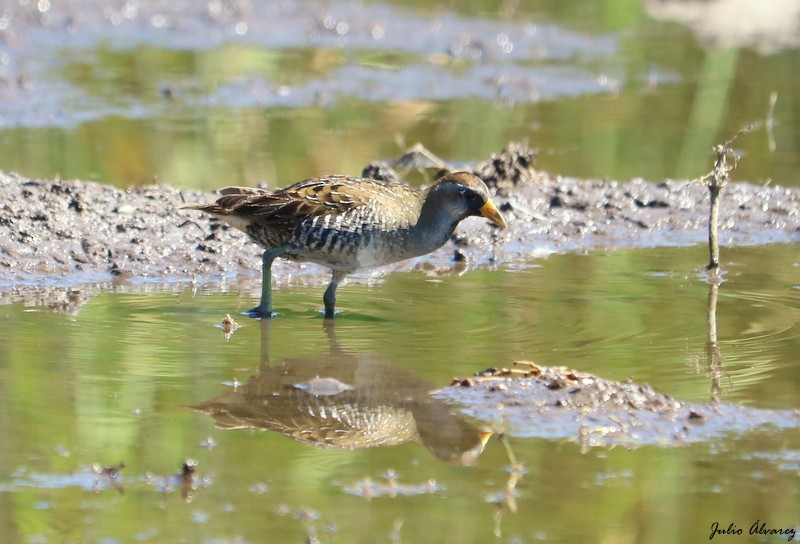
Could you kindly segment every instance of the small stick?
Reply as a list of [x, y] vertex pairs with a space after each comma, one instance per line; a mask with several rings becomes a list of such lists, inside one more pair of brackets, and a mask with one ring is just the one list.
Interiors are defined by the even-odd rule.
[[[709, 226], [709, 245], [710, 261], [706, 268], [709, 272], [716, 273], [720, 265], [718, 231], [720, 196], [722, 190], [730, 178], [730, 173], [738, 166], [739, 158], [730, 147], [739, 135], [750, 132], [752, 126], [737, 131], [730, 139], [723, 144], [715, 146], [714, 150], [717, 156], [713, 170], [697, 180], [707, 185], [710, 197]], [[732, 164], [728, 164], [728, 156], [732, 158]]]

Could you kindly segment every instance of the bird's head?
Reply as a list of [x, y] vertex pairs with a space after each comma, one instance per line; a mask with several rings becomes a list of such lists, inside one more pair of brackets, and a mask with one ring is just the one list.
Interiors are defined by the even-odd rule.
[[428, 200], [434, 202], [452, 216], [455, 221], [459, 221], [469, 216], [481, 216], [488, 219], [500, 228], [506, 228], [507, 224], [504, 218], [490, 198], [489, 191], [485, 183], [478, 177], [468, 172], [461, 171], [445, 174], [438, 178], [428, 191]]

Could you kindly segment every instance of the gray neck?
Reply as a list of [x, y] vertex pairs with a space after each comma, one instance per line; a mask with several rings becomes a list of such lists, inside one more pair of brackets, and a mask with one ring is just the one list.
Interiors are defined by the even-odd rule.
[[439, 195], [430, 195], [423, 204], [418, 222], [410, 228], [407, 246], [409, 253], [415, 256], [426, 254], [439, 248], [448, 241], [462, 217], [463, 213], [435, 197]]

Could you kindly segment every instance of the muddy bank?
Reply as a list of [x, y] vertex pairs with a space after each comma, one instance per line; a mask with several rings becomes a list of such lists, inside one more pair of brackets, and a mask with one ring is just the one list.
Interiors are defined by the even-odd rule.
[[760, 428], [794, 430], [800, 421], [800, 412], [787, 410], [766, 410], [721, 403], [700, 404], [683, 402], [656, 391], [646, 384], [608, 380], [589, 373], [558, 367], [541, 366], [528, 362], [520, 362], [510, 369], [489, 369], [469, 378], [455, 380], [451, 386], [434, 393], [434, 398], [456, 404], [462, 413], [478, 419], [514, 436], [543, 438], [551, 440], [566, 439], [580, 444], [582, 448], [621, 446], [632, 447], [645, 445], [676, 446], [716, 439], [726, 434], [744, 433]]
[[[79, 285], [124, 281], [133, 284], [185, 281], [206, 282], [237, 278], [258, 279], [261, 250], [241, 233], [202, 213], [181, 209], [182, 205], [213, 201], [214, 193], [182, 191], [163, 185], [148, 185], [122, 190], [106, 185], [74, 180], [38, 180], [0, 172], [0, 289], [6, 302], [55, 290], [61, 297], [81, 298]], [[444, 274], [451, 269], [528, 260], [547, 253], [605, 248], [695, 244], [706, 241], [707, 190], [699, 185], [673, 180], [656, 183], [634, 180], [624, 182], [563, 178], [533, 169], [535, 153], [524, 145], [510, 144], [505, 150], [473, 167], [497, 192], [496, 199], [510, 226], [502, 232], [483, 220], [469, 219], [460, 225], [450, 244], [429, 255], [383, 268], [380, 272], [418, 270]], [[800, 240], [800, 189], [733, 183], [724, 190], [720, 229], [723, 244], [791, 243]], [[279, 261], [274, 268], [278, 286], [298, 282], [327, 283], [329, 274], [326, 269]]]

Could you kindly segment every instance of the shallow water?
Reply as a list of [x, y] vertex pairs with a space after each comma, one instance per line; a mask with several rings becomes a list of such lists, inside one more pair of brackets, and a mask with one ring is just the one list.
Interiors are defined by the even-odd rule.
[[[788, 426], [798, 403], [800, 336], [800, 264], [795, 246], [723, 249], [724, 279], [716, 307], [721, 373], [708, 368], [705, 248], [658, 248], [574, 254], [445, 276], [401, 274], [346, 285], [339, 292], [340, 315], [333, 331], [322, 329], [320, 286], [299, 286], [275, 292], [276, 319], [267, 328], [236, 313], [255, 305], [260, 286], [251, 278], [216, 284], [101, 283], [82, 290], [96, 294], [74, 314], [18, 303], [0, 306], [6, 325], [0, 333], [0, 528], [3, 542], [579, 542], [707, 542], [713, 527], [741, 529], [744, 536], [715, 535], [713, 542], [785, 541], [789, 535], [750, 534], [751, 529], [799, 529], [800, 435]], [[744, 155], [734, 180], [798, 184], [797, 32], [780, 24], [797, 18], [770, 6], [771, 18], [739, 14], [752, 28], [714, 28], [724, 18], [695, 11], [720, 3], [679, 2], [679, 13], [667, 13], [670, 2], [463, 2], [446, 9], [423, 2], [130, 2], [114, 4], [66, 0], [6, 3], [0, 16], [0, 168], [31, 176], [91, 179], [123, 186], [152, 181], [208, 190], [227, 184], [279, 183], [332, 172], [355, 173], [371, 160], [398, 156], [398, 141], [421, 142], [449, 162], [476, 162], [519, 138], [540, 149], [539, 167], [567, 176], [659, 179], [698, 176], [711, 168], [711, 148], [746, 124], [763, 124], [775, 92], [774, 127], [739, 138], [735, 147]], [[751, 426], [752, 420], [731, 421], [726, 433], [680, 447], [649, 446], [584, 449], [568, 437], [537, 438], [536, 420], [491, 436], [481, 453], [482, 430], [503, 430], [503, 421], [476, 421], [424, 393], [488, 367], [509, 365], [519, 359], [577, 368], [609, 379], [642, 381], [683, 401], [705, 403], [714, 396], [734, 406], [774, 410], [779, 425]], [[361, 423], [362, 435], [315, 427], [325, 414]], [[219, 324], [228, 312], [242, 325], [227, 339]], [[362, 446], [367, 450], [311, 447], [312, 440]], [[186, 459], [197, 461], [194, 479], [176, 477]], [[5, 285], [2, 299], [23, 299]], [[45, 278], [46, 288], [57, 289], [61, 278]], [[363, 429], [397, 429], [382, 437]]]
[[[105, 542], [224, 542], [303, 541], [316, 535], [320, 542], [572, 542], [589, 539], [662, 542], [707, 541], [713, 522], [749, 529], [758, 519], [770, 528], [798, 528], [800, 439], [795, 429], [734, 423], [723, 437], [679, 447], [598, 448], [585, 451], [571, 439], [523, 438], [512, 430], [505, 444], [495, 433], [480, 454], [480, 429], [496, 430], [500, 423], [469, 420], [423, 393], [483, 369], [525, 359], [548, 365], [564, 365], [614, 379], [634, 378], [681, 400], [705, 403], [712, 397], [712, 382], [705, 353], [708, 286], [703, 277], [704, 247], [609, 251], [586, 255], [557, 255], [521, 266], [431, 278], [417, 273], [390, 275], [371, 285], [348, 284], [339, 292], [342, 310], [333, 329], [323, 330], [320, 287], [301, 287], [275, 292], [276, 319], [266, 325], [235, 313], [255, 303], [259, 286], [138, 286], [108, 288], [71, 316], [17, 303], [0, 307], [7, 325], [0, 332], [1, 409], [0, 523], [6, 542], [100, 541]], [[724, 403], [779, 410], [797, 410], [800, 297], [797, 254], [787, 245], [730, 249], [724, 252], [725, 272], [717, 309], [719, 347], [723, 364], [718, 394]], [[286, 436], [337, 410], [340, 418], [363, 417], [368, 426], [399, 429], [390, 438], [320, 430]], [[317, 389], [315, 395], [287, 386], [332, 376], [358, 391]], [[185, 488], [175, 475], [187, 458], [197, 461], [196, 480]], [[511, 451], [525, 467], [519, 483], [506, 495]], [[242, 325], [227, 339], [218, 324], [228, 312]], [[110, 466], [125, 462], [117, 478], [94, 473], [91, 465]], [[355, 449], [313, 447], [310, 440], [344, 443]], [[216, 401], [219, 427], [207, 412]], [[755, 535], [754, 541], [777, 542], [777, 537]], [[714, 541], [735, 542], [735, 537], [717, 535]]]

